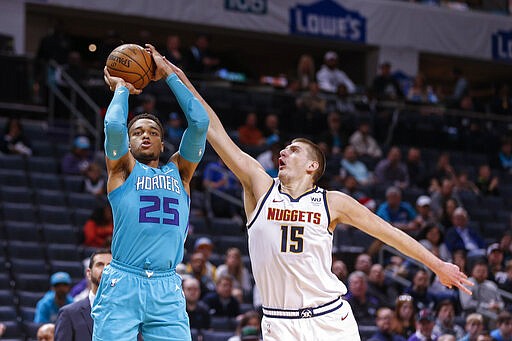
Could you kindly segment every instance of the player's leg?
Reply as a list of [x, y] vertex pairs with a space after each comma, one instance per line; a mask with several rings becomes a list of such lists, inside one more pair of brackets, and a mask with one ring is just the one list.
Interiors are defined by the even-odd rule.
[[93, 335], [92, 340], [95, 341], [131, 341], [135, 340], [141, 322], [140, 301], [141, 296], [140, 283], [140, 279], [133, 275], [108, 266], [102, 272], [102, 277], [93, 306], [91, 314], [94, 320]]
[[157, 278], [152, 278], [147, 282], [149, 286], [146, 292], [147, 297], [144, 321], [142, 328], [142, 332], [145, 341], [162, 341], [167, 340], [186, 341], [190, 341], [191, 337], [189, 321], [186, 311], [186, 303], [181, 284], [181, 278], [177, 274]]

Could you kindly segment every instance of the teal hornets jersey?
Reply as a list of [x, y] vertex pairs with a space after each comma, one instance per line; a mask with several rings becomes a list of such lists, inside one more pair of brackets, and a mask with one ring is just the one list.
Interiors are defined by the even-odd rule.
[[171, 162], [160, 168], [153, 168], [137, 162], [135, 166], [123, 185], [117, 188], [107, 195], [112, 207], [114, 226], [114, 230], [112, 242], [112, 251], [113, 259], [138, 268], [155, 270], [159, 271], [173, 269], [182, 261], [184, 252], [184, 244], [187, 233], [189, 214], [190, 199], [184, 188], [178, 169], [175, 164]]

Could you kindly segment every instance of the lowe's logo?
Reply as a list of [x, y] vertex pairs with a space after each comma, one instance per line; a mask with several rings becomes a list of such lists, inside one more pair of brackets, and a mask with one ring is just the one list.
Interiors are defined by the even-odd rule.
[[298, 5], [290, 9], [290, 34], [321, 37], [362, 43], [366, 41], [366, 18], [355, 11], [351, 11], [346, 9], [332, 0], [322, 0], [310, 5]]
[[492, 55], [493, 59], [512, 62], [512, 31], [499, 31], [492, 35]]
[[258, 14], [262, 15], [267, 13], [267, 0], [225, 0], [224, 5], [225, 9], [227, 10], [240, 12], [254, 14]]

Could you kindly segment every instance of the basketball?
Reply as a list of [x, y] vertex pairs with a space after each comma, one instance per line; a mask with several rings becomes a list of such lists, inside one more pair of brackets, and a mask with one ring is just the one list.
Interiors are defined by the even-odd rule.
[[123, 44], [114, 49], [107, 58], [106, 65], [111, 76], [123, 78], [126, 82], [131, 83], [136, 89], [142, 89], [149, 84], [155, 71], [155, 64], [149, 52], [148, 52], [142, 47], [136, 44]]

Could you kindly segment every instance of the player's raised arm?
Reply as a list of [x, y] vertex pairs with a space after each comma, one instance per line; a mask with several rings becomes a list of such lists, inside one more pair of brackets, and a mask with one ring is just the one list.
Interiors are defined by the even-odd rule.
[[330, 191], [328, 194], [328, 203], [332, 217], [332, 224], [342, 223], [351, 225], [371, 235], [430, 268], [439, 278], [442, 284], [448, 287], [454, 286], [471, 295], [471, 291], [466, 288], [467, 285], [472, 286], [473, 284], [468, 280], [466, 275], [459, 270], [458, 266], [443, 261], [435, 256], [414, 239], [402, 231], [394, 227], [373, 213], [365, 207], [349, 196], [340, 192]]
[[[174, 72], [185, 85], [202, 104], [207, 111], [210, 121], [207, 138], [210, 143], [231, 171], [235, 174], [242, 184], [244, 188], [246, 212], [251, 212], [260, 196], [266, 192], [272, 183], [272, 178], [267, 174], [262, 166], [253, 158], [241, 150], [231, 139], [225, 130], [220, 120], [214, 111], [200, 95], [188, 79], [181, 69], [180, 69], [168, 61], [167, 62], [172, 68]], [[151, 49], [151, 45], [147, 46]]]
[[111, 76], [105, 66], [104, 73], [104, 78], [111, 91], [114, 91], [114, 95], [107, 110], [104, 122], [105, 141], [104, 143], [108, 176], [107, 191], [109, 193], [121, 185], [127, 177], [135, 165], [135, 161], [129, 150], [129, 141], [127, 125], [128, 107], [128, 100], [129, 94], [140, 94], [141, 90], [135, 89], [133, 85], [124, 81], [122, 78]]
[[204, 153], [206, 141], [206, 135], [209, 123], [209, 118], [207, 113], [201, 102], [194, 95], [183, 83], [176, 74], [171, 66], [152, 45], [146, 44], [156, 64], [156, 68], [154, 80], [163, 78], [176, 97], [177, 100], [187, 119], [188, 125], [183, 135], [178, 152], [171, 157], [171, 161], [175, 162], [179, 168], [182, 181], [187, 189], [194, 172]]

